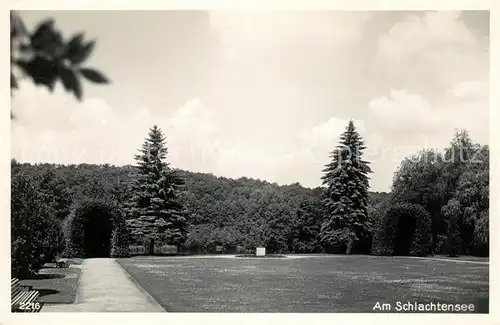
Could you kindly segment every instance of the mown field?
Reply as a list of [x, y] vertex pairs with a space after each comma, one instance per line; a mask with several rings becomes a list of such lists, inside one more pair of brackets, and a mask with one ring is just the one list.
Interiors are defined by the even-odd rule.
[[268, 259], [236, 258], [220, 256], [180, 257], [138, 257], [119, 259], [119, 263], [127, 270], [134, 280], [155, 298], [168, 312], [372, 312], [376, 302], [394, 304], [398, 301], [424, 303], [457, 303], [474, 304], [476, 312], [487, 313], [489, 301], [489, 266], [486, 259], [474, 262], [461, 260], [465, 262], [430, 259], [419, 259], [403, 257], [345, 256], [323, 255]]

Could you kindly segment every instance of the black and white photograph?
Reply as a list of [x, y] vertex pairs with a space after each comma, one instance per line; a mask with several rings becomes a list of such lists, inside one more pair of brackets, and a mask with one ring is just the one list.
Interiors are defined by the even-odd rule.
[[10, 313], [257, 313], [490, 314], [490, 12], [486, 10], [225, 10], [10, 10]]

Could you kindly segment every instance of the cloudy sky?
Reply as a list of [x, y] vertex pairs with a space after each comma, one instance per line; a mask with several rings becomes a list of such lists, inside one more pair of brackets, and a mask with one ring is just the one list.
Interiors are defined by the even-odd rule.
[[456, 128], [466, 128], [476, 142], [489, 143], [488, 115], [489, 111], [489, 14], [485, 12], [284, 12], [93, 11], [23, 12], [22, 16], [30, 29], [47, 16], [54, 17], [65, 36], [81, 31], [98, 42], [88, 65], [103, 71], [113, 82], [105, 87], [84, 83], [85, 100], [80, 104], [59, 85], [53, 95], [26, 82], [14, 96], [12, 105], [17, 118], [12, 123], [12, 156], [18, 160], [36, 162], [130, 164], [151, 126], [157, 124], [166, 133], [171, 166], [179, 168], [236, 178], [246, 176], [285, 184], [298, 182], [311, 188], [320, 184], [321, 171], [350, 118], [366, 139], [365, 158], [372, 162], [371, 190], [389, 191], [393, 174], [402, 158], [422, 148], [442, 148], [449, 142]]

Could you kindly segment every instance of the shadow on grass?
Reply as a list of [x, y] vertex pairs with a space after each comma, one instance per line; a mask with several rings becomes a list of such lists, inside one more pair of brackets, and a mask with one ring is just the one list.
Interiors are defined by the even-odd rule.
[[40, 297], [46, 296], [49, 295], [56, 294], [60, 292], [59, 290], [47, 289], [37, 289], [37, 290], [39, 293]]
[[26, 278], [26, 280], [38, 280], [55, 279], [59, 279], [64, 278], [67, 276], [64, 274], [36, 274], [38, 275], [33, 275], [29, 277]]

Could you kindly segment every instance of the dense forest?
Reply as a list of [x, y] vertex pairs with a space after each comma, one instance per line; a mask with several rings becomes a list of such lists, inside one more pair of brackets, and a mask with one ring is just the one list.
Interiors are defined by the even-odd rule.
[[[229, 250], [237, 246], [250, 247], [263, 244], [272, 252], [285, 252], [308, 253], [321, 251], [318, 237], [322, 219], [321, 188], [312, 189], [306, 188], [297, 183], [290, 185], [281, 185], [247, 178], [233, 179], [215, 176], [211, 174], [196, 173], [182, 170], [174, 170], [184, 182], [179, 196], [182, 204], [187, 208], [189, 216], [189, 234], [184, 246], [188, 250], [200, 252], [215, 252], [215, 246], [222, 245]], [[119, 202], [126, 202], [130, 200], [134, 166], [121, 166], [82, 164], [76, 165], [38, 164], [18, 163], [12, 160], [12, 172], [14, 176], [21, 172], [42, 178], [47, 187], [53, 188], [55, 194], [51, 198], [57, 205], [57, 218], [62, 221], [70, 213], [71, 207], [84, 197], [102, 197]], [[370, 193], [371, 205], [374, 207], [388, 199], [388, 193]]]

